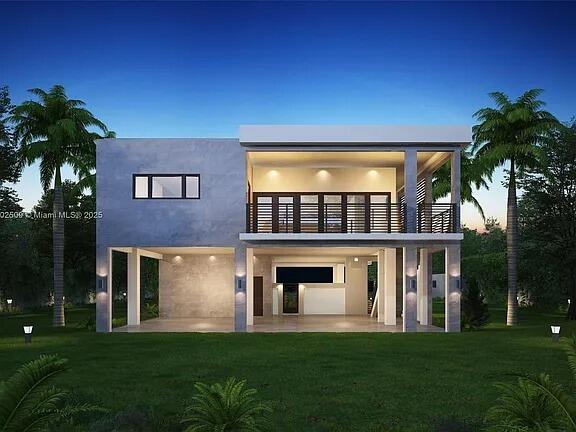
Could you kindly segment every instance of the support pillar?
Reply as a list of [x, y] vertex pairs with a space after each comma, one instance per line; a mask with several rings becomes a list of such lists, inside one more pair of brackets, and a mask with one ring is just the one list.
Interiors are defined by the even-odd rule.
[[254, 263], [254, 257], [253, 248], [246, 248], [246, 296], [247, 300], [246, 307], [247, 312], [246, 323], [248, 325], [254, 325], [254, 312], [253, 308], [254, 304], [253, 271]]
[[418, 269], [418, 274], [417, 278], [418, 284], [418, 320], [421, 325], [432, 325], [432, 255], [427, 248], [421, 248], [419, 253], [420, 259], [420, 263]]
[[141, 286], [140, 275], [140, 251], [136, 248], [132, 248], [132, 252], [128, 254], [127, 303], [127, 325], [140, 325], [140, 290]]
[[406, 232], [411, 233], [416, 232], [417, 224], [417, 151], [414, 149], [408, 149], [404, 151], [404, 194], [406, 205]]
[[244, 245], [240, 245], [235, 248], [235, 267], [234, 290], [234, 303], [235, 307], [234, 320], [234, 327], [236, 332], [245, 332], [247, 323], [247, 310], [246, 306], [247, 304], [246, 281], [246, 248]]
[[112, 250], [106, 247], [98, 246], [96, 252], [96, 268], [97, 272], [96, 283], [96, 332], [112, 332]]
[[452, 152], [451, 159], [451, 201], [454, 205], [454, 224], [455, 232], [461, 232], [460, 216], [461, 194], [461, 151], [458, 147], [458, 149]]
[[379, 292], [378, 307], [378, 322], [384, 322], [385, 325], [396, 325], [396, 251], [393, 247], [378, 251], [378, 288]]
[[417, 248], [413, 246], [408, 246], [403, 248], [403, 268], [404, 272], [403, 279], [403, 332], [415, 332], [417, 329]]
[[460, 245], [445, 247], [445, 332], [461, 332], [461, 308], [460, 304], [461, 294], [460, 252]]

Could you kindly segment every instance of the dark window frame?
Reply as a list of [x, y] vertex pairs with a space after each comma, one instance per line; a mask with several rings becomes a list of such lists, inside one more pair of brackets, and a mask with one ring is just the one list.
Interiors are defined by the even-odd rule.
[[[201, 198], [201, 178], [200, 174], [165, 174], [156, 173], [152, 174], [132, 174], [132, 198], [138, 200], [165, 200], [169, 199], [176, 200], [181, 200], [183, 199], [192, 200]], [[181, 196], [177, 197], [152, 197], [152, 186], [154, 177], [175, 177], [181, 179]], [[188, 197], [186, 187], [187, 177], [196, 177], [198, 180], [198, 197]], [[147, 178], [147, 197], [136, 197], [136, 178]]]

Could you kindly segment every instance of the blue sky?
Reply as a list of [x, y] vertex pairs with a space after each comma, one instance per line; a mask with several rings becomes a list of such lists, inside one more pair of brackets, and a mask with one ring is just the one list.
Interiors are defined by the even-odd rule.
[[[0, 82], [10, 86], [15, 103], [23, 100], [29, 87], [47, 88], [56, 83], [64, 84], [70, 96], [85, 100], [92, 111], [122, 137], [236, 136], [239, 123], [407, 124], [473, 124], [473, 111], [490, 103], [487, 93], [498, 89], [514, 96], [532, 87], [544, 88], [547, 108], [564, 121], [576, 115], [576, 59], [573, 42], [576, 38], [576, 3], [499, 3], [269, 2], [255, 3], [193, 2], [63, 2], [0, 2], [2, 52], [0, 56]], [[487, 214], [504, 221], [506, 196], [498, 173], [490, 191], [477, 192]], [[25, 207], [30, 210], [41, 194], [36, 166], [27, 169], [17, 187]], [[466, 224], [477, 227], [480, 220], [472, 208], [462, 210]]]

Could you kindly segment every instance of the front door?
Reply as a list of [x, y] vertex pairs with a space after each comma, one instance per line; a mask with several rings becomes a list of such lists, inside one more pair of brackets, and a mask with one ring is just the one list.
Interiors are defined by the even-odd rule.
[[283, 313], [290, 313], [297, 314], [299, 310], [298, 307], [299, 300], [298, 285], [297, 283], [283, 283]]
[[253, 279], [253, 292], [254, 296], [253, 301], [253, 316], [263, 316], [263, 276], [255, 276]]

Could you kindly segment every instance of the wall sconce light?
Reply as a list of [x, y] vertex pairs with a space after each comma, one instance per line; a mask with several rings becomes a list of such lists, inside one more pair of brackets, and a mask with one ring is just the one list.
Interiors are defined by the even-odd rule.
[[32, 342], [32, 335], [33, 327], [32, 325], [27, 325], [29, 326], [23, 326], [25, 343], [27, 344]]
[[415, 279], [411, 279], [410, 284], [412, 290], [416, 290], [416, 285], [417, 281]]
[[552, 338], [552, 340], [555, 342], [559, 342], [560, 332], [561, 327], [559, 326], [551, 326]]

